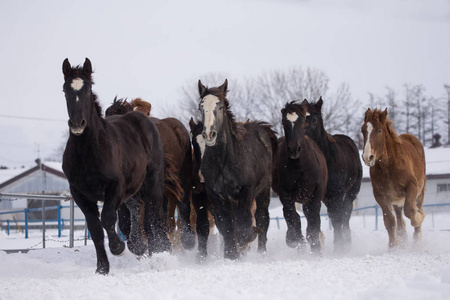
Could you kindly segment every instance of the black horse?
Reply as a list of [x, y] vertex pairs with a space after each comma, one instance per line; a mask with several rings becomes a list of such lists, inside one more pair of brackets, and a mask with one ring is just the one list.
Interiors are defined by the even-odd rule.
[[294, 101], [290, 103], [286, 103], [285, 108], [281, 109], [282, 119], [282, 123], [286, 137], [279, 138], [278, 151], [278, 155], [275, 161], [273, 189], [279, 196], [283, 207], [283, 212], [288, 228], [286, 235], [286, 242], [289, 247], [297, 247], [304, 244], [304, 238], [302, 234], [300, 217], [296, 211], [295, 202], [303, 204], [303, 211], [307, 221], [307, 225], [306, 236], [311, 248], [312, 252], [319, 253], [321, 249], [319, 238], [321, 225], [320, 214], [321, 202], [325, 195], [327, 183], [327, 169], [325, 157], [316, 143], [305, 135], [305, 123], [307, 112], [306, 104], [300, 104]]
[[341, 252], [349, 249], [351, 242], [351, 235], [349, 223], [353, 207], [353, 202], [359, 193], [362, 179], [362, 167], [358, 150], [355, 143], [350, 137], [340, 134], [332, 135], [328, 134], [324, 127], [322, 115], [322, 109], [323, 101], [321, 97], [317, 103], [309, 103], [305, 99], [304, 103], [308, 105], [308, 111], [309, 115], [306, 121], [306, 134], [316, 141], [326, 158], [328, 170], [328, 179], [327, 190], [324, 201], [334, 229], [334, 237], [335, 251]]
[[[182, 244], [185, 249], [192, 249], [195, 244], [195, 233], [191, 230], [190, 219], [190, 202], [192, 186], [192, 160], [191, 145], [189, 133], [183, 124], [177, 118], [167, 118], [161, 119], [150, 116], [151, 104], [139, 98], [133, 100], [130, 104], [122, 99], [119, 100], [115, 99], [112, 105], [106, 111], [106, 116], [117, 115], [122, 115], [134, 110], [139, 111], [149, 117], [159, 131], [162, 142], [165, 155], [166, 166], [166, 182], [169, 183], [165, 185], [164, 195], [168, 202], [167, 211], [167, 232], [170, 237], [174, 236], [173, 232], [175, 229], [175, 210], [177, 206], [180, 212], [179, 216], [181, 221], [181, 240]], [[173, 176], [181, 185], [182, 192], [181, 199], [178, 195], [177, 188], [170, 188], [174, 180], [169, 180]], [[120, 206], [119, 214], [125, 222], [128, 214], [126, 210], [126, 206]], [[123, 232], [129, 232], [126, 227], [127, 223], [124, 222]], [[141, 106], [135, 106], [136, 103]]]
[[200, 172], [201, 163], [205, 150], [206, 144], [202, 134], [203, 130], [203, 124], [200, 122], [196, 122], [191, 118], [189, 122], [192, 137], [193, 155], [193, 187], [192, 200], [194, 208], [196, 212], [196, 229], [198, 241], [198, 259], [203, 261], [207, 256], [207, 244], [210, 231], [210, 225], [208, 217], [208, 212], [212, 208], [207, 196], [204, 184], [204, 179]]
[[[115, 255], [121, 255], [125, 249], [125, 245], [118, 236], [115, 230], [115, 225], [117, 218], [116, 211], [121, 203], [127, 203], [132, 217], [131, 229], [133, 240], [129, 241], [139, 246], [143, 245], [141, 229], [138, 223], [140, 206], [135, 200], [139, 198], [144, 200], [144, 229], [149, 242], [148, 253], [170, 250], [170, 245], [165, 232], [166, 221], [163, 208], [164, 162], [163, 148], [157, 128], [144, 114], [132, 112], [122, 116], [109, 117], [106, 121], [101, 114], [101, 109], [96, 96], [92, 91], [92, 66], [90, 60], [86, 58], [83, 67], [72, 67], [67, 59], [64, 60], [62, 68], [64, 76], [64, 90], [69, 118], [70, 135], [63, 156], [63, 170], [69, 182], [72, 196], [84, 214], [95, 246], [97, 257], [97, 273], [104, 274], [109, 273], [109, 263], [104, 246], [103, 227], [108, 235], [110, 251]], [[104, 202], [100, 221], [97, 200]]]
[[[202, 159], [200, 169], [205, 181], [205, 186], [208, 198], [211, 202], [213, 214], [218, 228], [224, 239], [224, 257], [230, 259], [237, 259], [239, 255], [237, 246], [245, 247], [258, 236], [258, 251], [266, 252], [267, 233], [269, 222], [269, 215], [268, 208], [270, 200], [270, 192], [272, 172], [273, 154], [276, 147], [276, 138], [275, 133], [268, 124], [260, 122], [236, 123], [233, 113], [229, 109], [229, 103], [226, 97], [228, 84], [227, 80], [218, 88], [206, 88], [199, 79], [198, 85], [200, 97], [199, 107], [202, 117], [203, 130], [202, 134], [205, 140], [205, 152]], [[252, 226], [253, 217], [251, 211], [251, 206], [255, 198], [257, 207], [255, 215], [256, 227]]]

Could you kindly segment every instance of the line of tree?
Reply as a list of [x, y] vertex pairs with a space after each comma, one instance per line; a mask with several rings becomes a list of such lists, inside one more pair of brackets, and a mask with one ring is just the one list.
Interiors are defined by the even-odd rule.
[[[423, 85], [404, 84], [400, 92], [388, 86], [384, 95], [376, 95], [369, 92], [367, 104], [363, 105], [359, 99], [354, 99], [347, 84], [341, 83], [335, 91], [330, 91], [329, 86], [330, 78], [323, 72], [317, 69], [294, 67], [288, 70], [274, 70], [255, 77], [242, 79], [235, 79], [220, 73], [209, 73], [200, 77], [203, 84], [211, 86], [217, 86], [223, 83], [224, 79], [228, 78], [230, 90], [228, 94], [232, 110], [239, 121], [254, 120], [261, 120], [270, 123], [279, 134], [283, 134], [281, 123], [280, 111], [286, 102], [297, 100], [317, 101], [321, 96], [324, 101], [323, 113], [324, 123], [327, 131], [332, 134], [340, 133], [350, 136], [361, 150], [363, 146], [362, 135], [360, 131], [365, 111], [368, 107], [381, 109], [388, 108], [388, 115], [393, 120], [397, 133], [410, 133], [418, 137], [426, 147], [430, 147], [433, 143], [433, 136], [443, 135], [443, 143], [450, 141], [450, 85], [445, 85], [443, 90], [444, 94], [438, 97], [428, 96]], [[181, 88], [181, 100], [182, 110], [175, 116], [183, 120], [188, 120], [192, 117], [199, 118], [198, 107], [199, 99], [196, 80], [192, 80]]]

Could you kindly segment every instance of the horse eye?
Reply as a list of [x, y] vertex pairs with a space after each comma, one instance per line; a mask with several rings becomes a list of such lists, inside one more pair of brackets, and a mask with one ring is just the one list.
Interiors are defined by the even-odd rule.
[[382, 132], [381, 128], [380, 130], [379, 128], [378, 133], [381, 134]]

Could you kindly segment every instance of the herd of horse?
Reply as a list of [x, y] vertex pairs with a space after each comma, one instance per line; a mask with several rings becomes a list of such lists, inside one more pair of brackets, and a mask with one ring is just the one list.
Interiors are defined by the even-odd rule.
[[[69, 182], [72, 196], [85, 216], [97, 255], [97, 274], [108, 274], [110, 268], [104, 244], [104, 229], [108, 236], [110, 252], [114, 255], [121, 255], [125, 250], [125, 245], [116, 232], [116, 220], [125, 237], [128, 250], [138, 256], [171, 250], [175, 226], [175, 210], [178, 210], [180, 238], [182, 248], [193, 249], [197, 240], [199, 262], [207, 257], [207, 244], [211, 226], [216, 226], [223, 238], [224, 258], [237, 259], [258, 237], [258, 252], [265, 253], [269, 223], [269, 206], [271, 189], [279, 196], [287, 225], [286, 242], [289, 247], [304, 248], [308, 243], [312, 253], [320, 254], [323, 244], [320, 220], [320, 207], [324, 203], [333, 226], [335, 251], [346, 252], [351, 246], [351, 236], [349, 224], [354, 201], [359, 193], [362, 179], [362, 167], [358, 150], [353, 140], [345, 135], [331, 135], [326, 131], [322, 114], [322, 97], [317, 102], [295, 101], [287, 102], [280, 115], [285, 135], [278, 138], [270, 123], [258, 121], [237, 122], [227, 98], [228, 80], [218, 87], [209, 88], [198, 82], [200, 120], [189, 119], [190, 134], [181, 121], [174, 118], [159, 119], [151, 116], [151, 105], [139, 98], [129, 102], [123, 99], [115, 99], [103, 118], [102, 109], [92, 88], [93, 82], [91, 61], [87, 58], [82, 66], [72, 66], [66, 58], [63, 63], [64, 89], [68, 113], [70, 133], [63, 157], [63, 170]], [[419, 140], [410, 134], [397, 135], [386, 111], [367, 109], [361, 131], [364, 137], [363, 162], [369, 166], [374, 195], [383, 212], [384, 222], [389, 235], [389, 247], [396, 248], [406, 240], [406, 232], [402, 209], [414, 228], [414, 240], [421, 241], [421, 224], [425, 216], [422, 206], [426, 181], [424, 149]], [[307, 221], [306, 240], [302, 233], [300, 217], [296, 209], [296, 203], [300, 203]], [[104, 203], [100, 217], [98, 205], [99, 201]]]

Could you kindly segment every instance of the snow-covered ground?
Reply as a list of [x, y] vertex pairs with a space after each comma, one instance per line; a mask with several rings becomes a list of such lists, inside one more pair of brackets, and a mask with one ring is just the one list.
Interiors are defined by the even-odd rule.
[[[86, 247], [82, 239], [83, 231], [76, 232], [75, 248], [68, 248], [68, 229], [59, 240], [55, 231], [47, 230], [46, 249], [42, 249], [40, 232], [31, 233], [26, 241], [20, 233], [13, 233], [8, 237], [3, 230], [0, 234], [0, 249], [35, 248], [27, 253], [8, 254], [0, 250], [0, 299], [200, 299], [391, 299], [449, 299], [450, 291], [450, 213], [448, 209], [429, 212], [423, 226], [423, 242], [421, 247], [416, 247], [411, 239], [412, 229], [408, 223], [408, 243], [404, 248], [389, 252], [387, 234], [379, 216], [379, 229], [375, 231], [375, 220], [373, 215], [353, 216], [351, 221], [353, 242], [351, 253], [339, 256], [334, 254], [332, 244], [333, 236], [326, 217], [322, 217], [322, 229], [327, 241], [321, 258], [287, 247], [284, 240], [286, 228], [285, 221], [280, 220], [280, 230], [273, 219], [269, 230], [268, 253], [262, 256], [256, 252], [256, 246], [252, 245], [250, 251], [238, 261], [227, 261], [223, 259], [220, 239], [217, 233], [211, 235], [209, 245], [209, 257], [203, 265], [195, 262], [195, 251], [156, 254], [152, 258], [138, 259], [127, 250], [123, 256], [115, 257], [109, 254], [111, 269], [109, 276], [94, 275], [96, 260], [95, 249], [90, 241]], [[271, 217], [282, 216], [281, 207], [271, 209]], [[302, 219], [303, 230], [306, 225], [305, 219]]]

